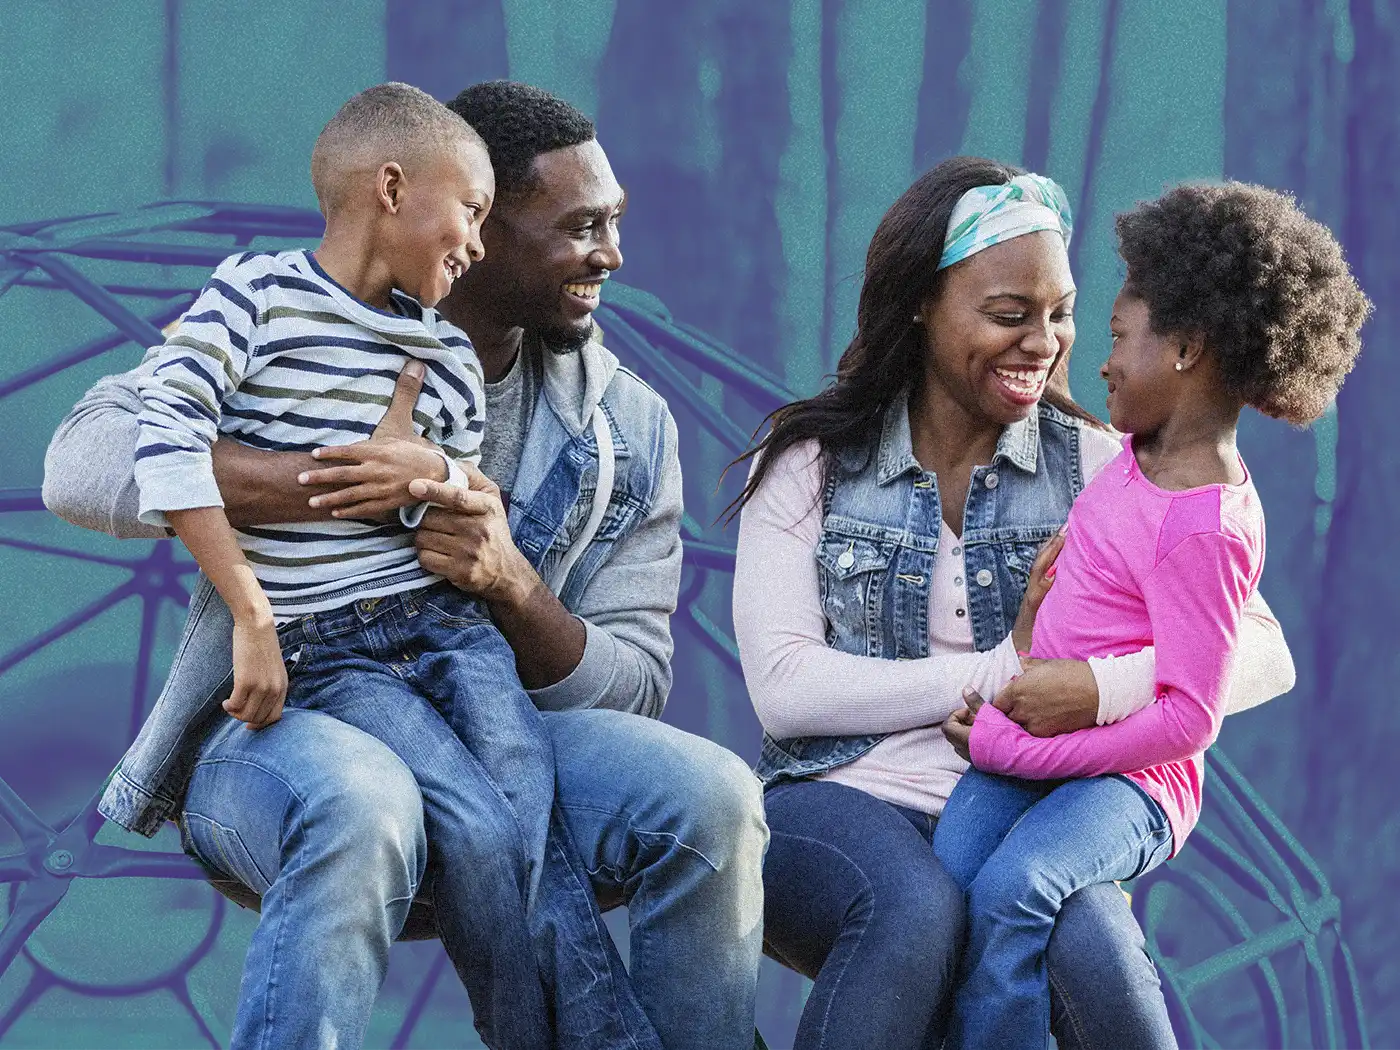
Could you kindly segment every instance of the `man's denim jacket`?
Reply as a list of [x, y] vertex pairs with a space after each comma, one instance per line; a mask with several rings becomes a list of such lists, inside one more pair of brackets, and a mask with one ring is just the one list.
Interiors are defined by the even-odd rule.
[[[823, 522], [817, 553], [820, 597], [827, 625], [826, 644], [843, 652], [887, 659], [926, 658], [929, 646], [930, 580], [940, 535], [941, 508], [936, 476], [922, 470], [913, 453], [906, 398], [901, 397], [886, 410], [878, 446], [839, 452], [822, 490]], [[966, 567], [967, 604], [976, 651], [988, 651], [1004, 639], [1014, 623], [1037, 550], [1067, 519], [1071, 505], [1083, 486], [1080, 447], [1083, 424], [1042, 401], [1037, 412], [1003, 430], [990, 465], [975, 467], [966, 502], [961, 543]], [[883, 735], [774, 739], [766, 733], [756, 771], [765, 784], [813, 776], [854, 760], [874, 746]]]
[[[530, 693], [537, 707], [547, 710], [607, 707], [658, 718], [671, 684], [669, 618], [676, 605], [681, 565], [681, 479], [675, 425], [663, 399], [598, 343], [589, 342], [579, 354], [545, 354], [544, 382], [513, 488], [509, 522], [519, 549], [585, 626], [588, 637], [581, 662], [563, 681]], [[167, 682], [143, 728], [110, 779], [99, 807], [104, 816], [131, 830], [152, 836], [178, 809], [203, 740], [226, 716], [220, 706], [232, 687], [232, 615], [202, 574], [192, 594], [190, 613]], [[62, 423], [45, 457], [45, 505], [71, 522], [121, 537], [166, 535], [137, 521], [137, 490], [132, 476], [143, 366], [95, 385]], [[613, 477], [610, 497], [593, 512], [600, 467], [599, 426], [605, 422]], [[582, 546], [563, 574], [560, 565], [575, 545]]]

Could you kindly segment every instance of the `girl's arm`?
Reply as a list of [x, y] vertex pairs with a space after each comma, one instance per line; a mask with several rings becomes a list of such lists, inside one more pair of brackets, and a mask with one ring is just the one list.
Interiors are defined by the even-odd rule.
[[[1257, 590], [1252, 592], [1243, 610], [1235, 659], [1228, 683], [1225, 715], [1236, 714], [1287, 693], [1294, 687], [1296, 675], [1291, 654], [1280, 625]], [[1097, 722], [1101, 725], [1120, 721], [1156, 701], [1155, 648], [1148, 647], [1138, 652], [1118, 657], [1090, 657], [1088, 663], [1097, 687], [1099, 701]]]
[[821, 531], [820, 464], [814, 441], [785, 452], [741, 514], [733, 596], [733, 618], [745, 681], [761, 724], [775, 738], [886, 733], [939, 723], [963, 704], [961, 693], [966, 684], [991, 697], [1021, 669], [1010, 637], [988, 652], [907, 660], [874, 658], [837, 651], [826, 644], [826, 623], [820, 599], [816, 553]]
[[1244, 541], [1219, 533], [1190, 534], [1158, 562], [1143, 582], [1143, 593], [1156, 642], [1156, 703], [1120, 722], [1047, 738], [1033, 737], [991, 705], [984, 705], [976, 717], [970, 743], [973, 764], [986, 771], [1033, 779], [1089, 776], [1133, 771], [1198, 755], [1215, 739], [1224, 711], [1224, 696], [1245, 602], [1254, 585], [1253, 555]]

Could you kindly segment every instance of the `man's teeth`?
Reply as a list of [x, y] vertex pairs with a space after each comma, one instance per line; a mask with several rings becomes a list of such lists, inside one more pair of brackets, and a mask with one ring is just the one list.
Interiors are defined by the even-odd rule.
[[595, 298], [599, 293], [601, 286], [600, 282], [592, 283], [573, 283], [565, 285], [565, 291], [580, 298]]
[[1023, 370], [1016, 370], [997, 368], [996, 373], [1006, 384], [1014, 390], [1024, 393], [1032, 393], [1039, 389], [1048, 374], [1048, 370], [1041, 369]]

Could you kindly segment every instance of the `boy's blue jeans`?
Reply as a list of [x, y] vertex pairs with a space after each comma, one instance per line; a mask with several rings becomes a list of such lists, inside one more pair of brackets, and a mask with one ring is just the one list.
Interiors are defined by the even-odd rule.
[[555, 810], [554, 756], [548, 734], [518, 680], [513, 653], [480, 605], [445, 583], [427, 589], [359, 602], [297, 620], [278, 631], [291, 675], [286, 707], [323, 712], [382, 741], [411, 771], [422, 797], [427, 841], [426, 876], [442, 941], [471, 997], [478, 1031], [491, 1047], [534, 1048], [561, 1045], [603, 1048], [661, 1046], [632, 992], [631, 984], [603, 923], [567, 829]]
[[967, 892], [967, 946], [946, 1047], [1044, 1050], [1051, 1026], [1046, 951], [1057, 914], [1067, 896], [1087, 886], [1135, 878], [1169, 857], [1173, 838], [1165, 812], [1141, 788], [1121, 775], [1074, 780], [1027, 781], [969, 769], [950, 796], [934, 834], [934, 852], [949, 875]]

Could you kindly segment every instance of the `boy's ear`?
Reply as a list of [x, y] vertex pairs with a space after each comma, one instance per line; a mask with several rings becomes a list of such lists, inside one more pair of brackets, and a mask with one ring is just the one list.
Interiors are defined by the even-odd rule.
[[404, 187], [405, 178], [401, 167], [393, 161], [381, 165], [376, 174], [376, 197], [379, 206], [392, 215], [398, 211]]

